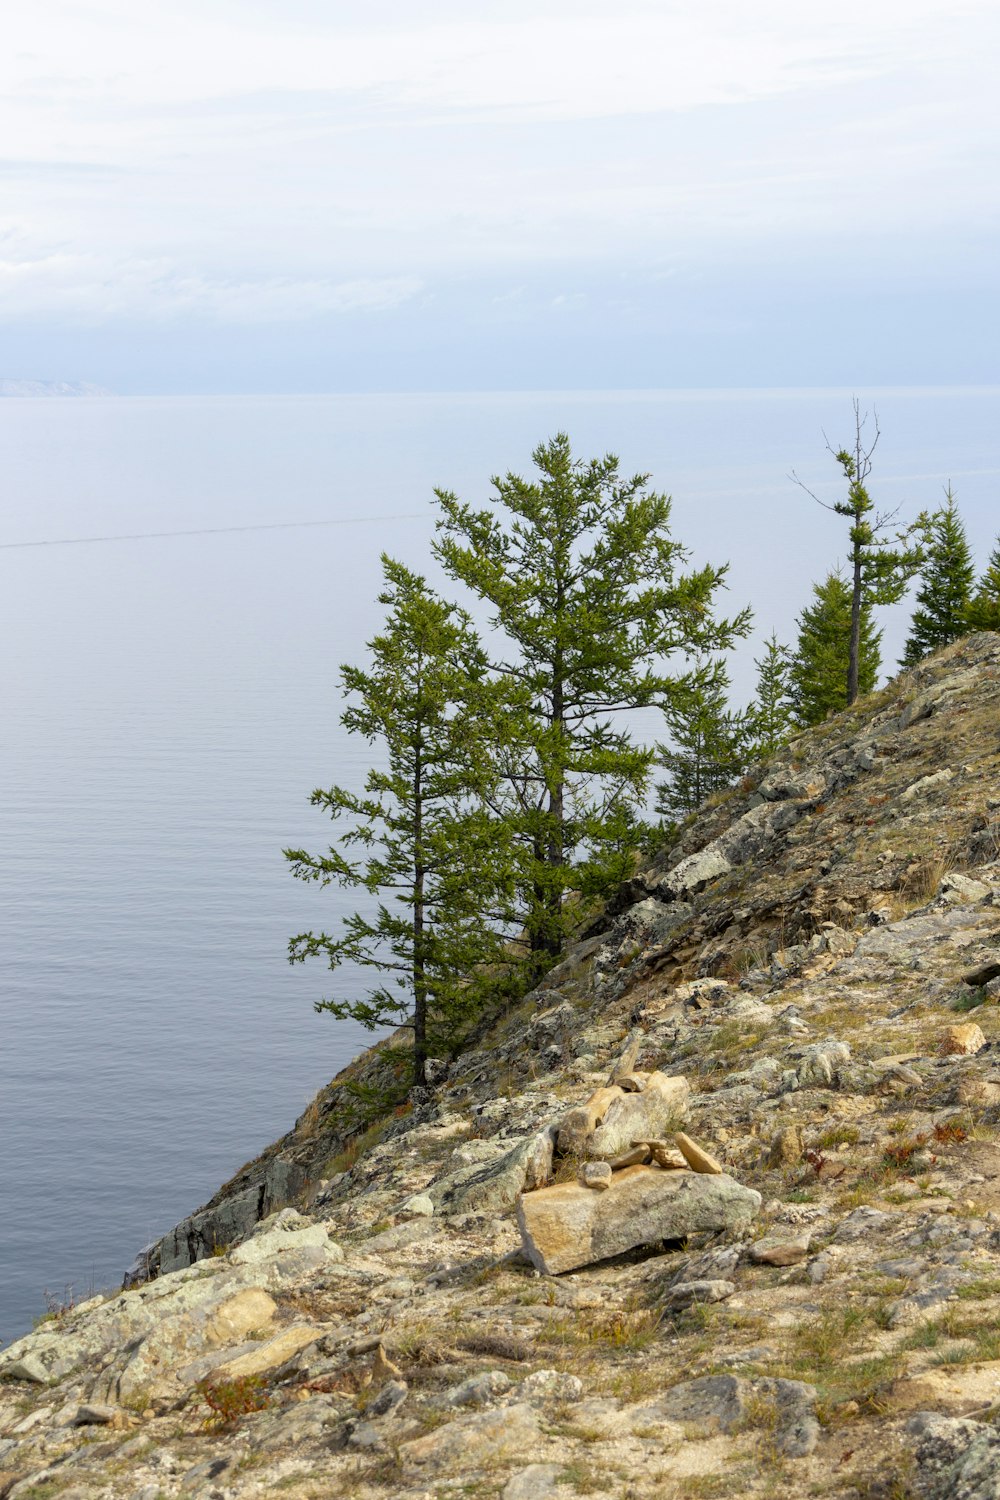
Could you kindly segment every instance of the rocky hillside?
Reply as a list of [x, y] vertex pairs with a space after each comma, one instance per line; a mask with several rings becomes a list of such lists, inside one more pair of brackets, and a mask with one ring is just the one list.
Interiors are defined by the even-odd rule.
[[980, 634], [943, 653], [789, 747], [736, 791], [705, 808], [517, 1010], [485, 1024], [419, 1108], [372, 1122], [362, 1103], [391, 1072], [400, 1037], [374, 1050], [320, 1095], [292, 1132], [144, 1256], [127, 1290], [64, 1310], [0, 1354], [0, 1500], [159, 1500], [163, 1497], [504, 1497], [832, 1496], [972, 1500], [1000, 1496], [1000, 716], [1000, 637]]

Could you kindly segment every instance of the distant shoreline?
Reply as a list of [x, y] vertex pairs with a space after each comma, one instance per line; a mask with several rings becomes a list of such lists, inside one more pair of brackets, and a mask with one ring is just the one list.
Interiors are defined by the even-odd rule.
[[110, 390], [89, 382], [44, 381], [0, 378], [0, 398], [21, 397], [104, 397], [114, 394]]

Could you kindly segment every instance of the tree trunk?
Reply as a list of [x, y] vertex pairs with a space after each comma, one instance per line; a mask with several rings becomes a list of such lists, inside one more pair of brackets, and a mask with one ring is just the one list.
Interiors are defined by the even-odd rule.
[[847, 691], [847, 706], [853, 705], [859, 696], [859, 676], [862, 588], [861, 557], [856, 546], [853, 567], [853, 581]]
[[[554, 664], [551, 726], [556, 732], [559, 759], [556, 774], [549, 787], [549, 808], [550, 824], [546, 863], [552, 872], [561, 871], [565, 858], [564, 844], [565, 798], [565, 768], [563, 760], [563, 736], [565, 732], [564, 709], [564, 692], [561, 651], [557, 650]], [[546, 951], [553, 959], [561, 956], [563, 945], [562, 922], [562, 890], [560, 880], [554, 879], [547, 893], [548, 930], [546, 934]]]
[[415, 749], [412, 786], [414, 826], [413, 916], [412, 921], [413, 943], [414, 1037], [413, 1066], [413, 1085], [422, 1087], [425, 1083], [425, 1067], [427, 1056], [427, 1004], [425, 914], [425, 885], [426, 873], [422, 843], [422, 764], [421, 745], [419, 739]]

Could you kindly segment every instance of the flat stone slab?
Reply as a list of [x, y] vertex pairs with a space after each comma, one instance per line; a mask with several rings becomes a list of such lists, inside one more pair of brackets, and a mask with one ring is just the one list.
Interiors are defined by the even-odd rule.
[[517, 1210], [524, 1252], [536, 1268], [547, 1274], [556, 1274], [609, 1258], [642, 1245], [683, 1238], [696, 1232], [729, 1230], [748, 1224], [760, 1208], [761, 1195], [725, 1174], [700, 1174], [638, 1165], [615, 1173], [609, 1188], [600, 1193], [570, 1182], [522, 1195]]

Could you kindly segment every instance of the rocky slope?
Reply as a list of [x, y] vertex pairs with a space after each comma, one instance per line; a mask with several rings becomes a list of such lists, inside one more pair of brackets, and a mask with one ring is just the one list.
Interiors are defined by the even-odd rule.
[[320, 1095], [293, 1131], [147, 1254], [130, 1289], [59, 1313], [0, 1354], [0, 1500], [153, 1500], [176, 1496], [539, 1497], [841, 1496], [976, 1500], [1000, 1494], [1000, 924], [1000, 637], [980, 634], [937, 656], [854, 710], [801, 737], [735, 792], [707, 807], [518, 1009], [486, 1024], [422, 1105], [373, 1123], [364, 1119], [365, 1090], [391, 1075], [399, 1038], [374, 1050]]

